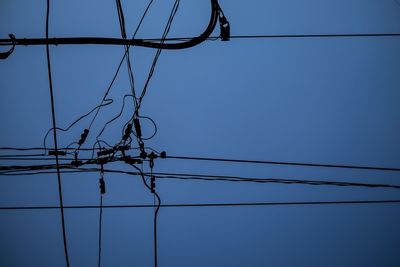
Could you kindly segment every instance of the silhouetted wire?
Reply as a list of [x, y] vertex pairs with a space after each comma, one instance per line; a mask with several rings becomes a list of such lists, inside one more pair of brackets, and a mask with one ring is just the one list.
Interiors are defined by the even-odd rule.
[[127, 97], [131, 97], [135, 98], [135, 96], [128, 94], [129, 95], [124, 95], [123, 99], [122, 103], [123, 102], [120, 112], [113, 118], [107, 122], [101, 130], [99, 134], [96, 137], [97, 142], [100, 139], [98, 139], [102, 134], [109, 124], [116, 120], [122, 115], [125, 105], [125, 100]]
[[164, 43], [145, 41], [142, 39], [124, 39], [110, 38], [88, 37], [57, 38], [46, 39], [38, 38], [26, 38], [18, 39], [16, 38], [11, 41], [8, 39], [0, 39], [0, 45], [6, 45], [10, 44], [21, 45], [41, 45], [46, 44], [50, 45], [73, 44], [78, 44], [80, 45], [87, 44], [130, 45], [141, 46], [141, 47], [169, 49], [174, 50], [190, 48], [195, 46], [205, 41], [211, 34], [215, 28], [219, 17], [219, 13], [221, 9], [218, 3], [218, 0], [210, 0], [211, 6], [211, 16], [207, 28], [200, 35], [183, 42], [175, 43]]
[[[159, 48], [158, 48], [153, 60], [150, 70], [140, 97], [139, 98], [138, 103], [137, 110], [139, 110], [144, 96], [145, 95], [150, 81], [154, 73], [155, 68], [159, 57], [162, 51], [162, 47], [161, 47]], [[164, 44], [166, 38], [170, 30], [172, 23], [173, 20], [176, 14], [179, 7], [180, 1], [181, 0], [175, 0], [175, 2], [168, 20], [163, 33], [160, 43]]]
[[[289, 184], [323, 186], [355, 187], [378, 188], [383, 188], [400, 189], [400, 185], [368, 183], [348, 182], [324, 180], [295, 179], [277, 178], [262, 178], [238, 176], [217, 175], [205, 174], [181, 173], [166, 173], [162, 172], [152, 173], [145, 173], [135, 165], [129, 164], [139, 172], [133, 172], [120, 170], [104, 169], [104, 172], [113, 173], [118, 173], [139, 176], [142, 178], [143, 182], [148, 189], [151, 190], [150, 186], [148, 185], [145, 177], [149, 177], [153, 174], [157, 179], [166, 180], [188, 180], [211, 181], [239, 182], [256, 183], [262, 183]], [[22, 170], [3, 170], [0, 175], [9, 176], [23, 175], [50, 174], [55, 172], [36, 172], [16, 174], [14, 173]], [[78, 172], [97, 172], [101, 169], [92, 168], [88, 169], [80, 168]], [[68, 170], [66, 173], [73, 172]], [[28, 168], [27, 171], [31, 171]]]
[[[123, 63], [126, 56], [127, 56], [128, 50], [125, 50], [125, 52], [119, 64], [111, 82], [108, 87], [101, 103], [103, 103], [104, 99], [106, 98], [112, 87], [119, 73], [121, 67]], [[133, 40], [136, 35], [143, 21], [146, 16], [149, 9], [154, 0], [151, 0], [146, 8], [144, 13], [141, 18], [139, 23], [132, 38]], [[90, 129], [92, 125], [99, 113], [100, 109], [97, 109], [95, 116], [93, 117], [91, 122], [89, 128]], [[129, 44], [128, 47], [129, 49]]]
[[[130, 85], [132, 96], [133, 94], [133, 99], [135, 110], [136, 108], [137, 102], [135, 89], [133, 72], [131, 63], [130, 58], [129, 46], [125, 45], [126, 60]], [[116, 0], [116, 3], [119, 21], [121, 33], [121, 35], [123, 39], [127, 39], [126, 31], [125, 26], [125, 22], [122, 5], [120, 0]]]
[[[53, 131], [54, 135], [54, 146], [56, 151], [55, 155], [57, 170], [58, 183], [59, 199], [61, 215], [62, 232], [63, 238], [65, 258], [67, 267], [69, 267], [69, 260], [67, 244], [65, 226], [64, 211], [63, 204], [62, 189], [60, 169], [58, 155], [57, 135], [56, 130]], [[51, 107], [52, 119], [53, 129], [56, 129], [55, 106], [54, 101], [53, 90], [51, 70], [51, 66], [49, 46], [47, 43], [46, 48], [47, 65], [48, 73], [49, 87], [50, 91], [51, 101]], [[46, 40], [49, 36], [49, 22], [50, 4], [50, 0], [47, 0], [46, 21]]]
[[[400, 199], [389, 199], [387, 200], [352, 200], [330, 201], [302, 201], [280, 202], [242, 202], [220, 203], [197, 203], [175, 204], [161, 204], [160, 207], [165, 208], [181, 208], [204, 207], [227, 207], [250, 206], [289, 206], [322, 205], [347, 205], [370, 204], [400, 204]], [[60, 209], [60, 206], [30, 206], [0, 207], [0, 210], [16, 211], [21, 210], [39, 210]], [[113, 209], [136, 208], [153, 208], [157, 205], [149, 204], [130, 204], [128, 205], [103, 205], [103, 209]], [[70, 205], [63, 207], [66, 209], [98, 209], [101, 207], [97, 205]]]
[[0, 158], [17, 157], [33, 157], [42, 156], [46, 156], [46, 154], [42, 153], [38, 154], [12, 154], [0, 155]]
[[[151, 190], [153, 189], [147, 184], [145, 177], [145, 175], [142, 170], [133, 164], [129, 164], [138, 171], [141, 178], [146, 188], [151, 192], [153, 192], [153, 197], [154, 195], [157, 199], [157, 205], [153, 204], [155, 209], [154, 215], [153, 228], [154, 236], [153, 234], [154, 252], [154, 263], [155, 267], [159, 266], [158, 265], [157, 250], [157, 222], [159, 209], [161, 204], [161, 200], [159, 196], [155, 190]], [[104, 170], [105, 172], [108, 170]]]
[[101, 193], [100, 194], [100, 203], [99, 220], [99, 232], [98, 237], [99, 235], [98, 246], [98, 266], [100, 267], [101, 265], [101, 261], [102, 243], [102, 222], [103, 204], [103, 197]]
[[[65, 132], [70, 130], [74, 125], [84, 118], [88, 116], [98, 108], [101, 107], [106, 106], [113, 103], [113, 100], [111, 99], [106, 99], [104, 105], [103, 103], [97, 106], [87, 113], [81, 116], [72, 123], [66, 128], [65, 129], [57, 127], [56, 130], [60, 130]], [[47, 150], [46, 145], [46, 140], [48, 136], [48, 134], [55, 128], [50, 128], [52, 129], [49, 129], [44, 138], [43, 143], [45, 151]], [[71, 145], [78, 142], [74, 142], [69, 145]]]
[[[153, 138], [157, 133], [158, 132], [158, 128], [154, 120], [149, 117], [145, 116], [138, 116], [139, 119], [146, 119], [150, 121], [153, 125], [154, 126], [154, 130], [153, 134], [148, 137], [142, 137], [142, 140], [149, 140]], [[134, 137], [138, 137], [134, 131], [132, 131], [132, 133], [136, 136]], [[150, 148], [151, 150], [155, 151], [154, 149]], [[129, 122], [124, 125], [126, 126]], [[133, 119], [133, 118], [134, 117], [130, 118]]]
[[375, 170], [384, 171], [400, 171], [400, 168], [383, 167], [375, 166], [364, 166], [346, 165], [328, 164], [308, 163], [292, 162], [272, 161], [256, 160], [234, 159], [221, 158], [201, 157], [179, 156], [175, 156], [167, 155], [166, 158], [171, 159], [186, 160], [209, 161], [224, 162], [237, 163], [260, 164], [280, 165], [314, 167], [340, 168], [349, 169]]
[[[133, 39], [127, 40], [115, 38], [89, 37], [74, 37], [70, 38], [53, 38], [49, 40], [38, 38], [15, 38], [15, 45], [22, 45], [26, 46], [33, 45], [43, 45], [47, 44], [52, 45], [61, 45], [65, 44], [72, 45], [72, 44], [83, 45], [95, 44], [100, 45], [131, 45], [155, 48], [161, 47], [156, 43], [150, 43], [153, 42], [158, 42], [163, 39], [157, 38], [151, 38]], [[229, 39], [309, 39], [330, 38], [328, 39], [337, 38], [353, 38], [376, 37], [382, 38], [383, 37], [400, 37], [400, 33], [339, 33], [337, 34], [278, 34], [242, 35], [231, 35]], [[197, 37], [174, 37], [170, 38], [166, 38], [164, 44], [163, 49], [181, 49], [191, 47], [198, 44], [192, 44], [189, 46], [184, 43], [167, 43], [171, 41], [184, 41], [188, 42], [200, 39]], [[221, 38], [220, 36], [207, 36], [201, 40], [204, 41], [214, 41]], [[0, 46], [12, 45], [13, 43], [8, 39], [0, 39]]]

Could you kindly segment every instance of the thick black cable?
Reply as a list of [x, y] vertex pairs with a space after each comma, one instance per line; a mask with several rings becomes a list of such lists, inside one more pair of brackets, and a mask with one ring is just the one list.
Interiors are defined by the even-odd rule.
[[[128, 39], [127, 40], [115, 38], [91, 37], [72, 37], [70, 38], [52, 38], [48, 40], [41, 38], [25, 38], [15, 39], [15, 44], [27, 46], [34, 45], [47, 45], [45, 44], [54, 45], [121, 45], [140, 46], [152, 48], [157, 48], [161, 47], [164, 49], [179, 49], [188, 48], [197, 45], [197, 43], [189, 46], [185, 43], [168, 43], [171, 41], [185, 41], [189, 42], [199, 37], [181, 37], [165, 38], [163, 46], [152, 42], [161, 42], [160, 38]], [[339, 38], [366, 38], [370, 37], [374, 38], [393, 37], [400, 37], [400, 33], [342, 33], [340, 34], [282, 34], [260, 35], [233, 35], [229, 37], [232, 39], [311, 39], [318, 39], [322, 38], [326, 39]], [[12, 42], [8, 39], [0, 39], [0, 46], [5, 45], [12, 45]], [[203, 41], [213, 41], [219, 39], [221, 36], [208, 36]]]
[[[175, 204], [161, 204], [160, 207], [165, 208], [179, 208], [202, 207], [226, 207], [249, 206], [293, 206], [316, 205], [340, 205], [373, 204], [400, 204], [400, 199], [394, 199], [390, 200], [353, 200], [331, 201], [304, 201], [282, 202], [247, 202], [213, 203], [197, 203]], [[0, 210], [16, 211], [21, 210], [43, 210], [60, 209], [60, 206], [17, 206], [13, 207], [0, 207]], [[137, 208], [154, 208], [158, 205], [148, 204], [129, 204], [125, 205], [103, 205], [103, 209], [112, 209]], [[73, 205], [69, 206], [64, 206], [65, 209], [98, 209], [101, 207], [97, 205]]]
[[[77, 44], [81, 45], [86, 44], [128, 45], [140, 46], [149, 48], [176, 49], [184, 49], [188, 48], [193, 47], [205, 41], [210, 36], [214, 29], [217, 23], [218, 19], [218, 15], [220, 8], [217, 0], [210, 0], [211, 4], [211, 14], [208, 26], [203, 33], [196, 37], [194, 37], [179, 43], [165, 43], [161, 44], [157, 42], [147, 41], [143, 39], [127, 39], [109, 38], [87, 37], [58, 38], [45, 39], [39, 38], [33, 38], [13, 39], [15, 45], [45, 45], [43, 44], [53, 45], [70, 44], [68, 45]], [[13, 43], [8, 39], [0, 39], [0, 45], [10, 45]]]
[[168, 155], [165, 157], [170, 159], [187, 160], [210, 161], [222, 162], [239, 163], [259, 164], [278, 165], [298, 166], [313, 167], [337, 168], [352, 169], [370, 170], [385, 171], [400, 171], [400, 168], [383, 167], [373, 166], [358, 166], [350, 165], [328, 164], [309, 163], [291, 162], [272, 161], [256, 160], [234, 159], [221, 158], [201, 157], [179, 156], [172, 156]]
[[[124, 60], [128, 54], [129, 50], [125, 49], [125, 52], [119, 63], [119, 64], [110, 84], [109, 85], [105, 93], [101, 102], [102, 103], [104, 102], [112, 87], [119, 73], [121, 67], [124, 61]], [[134, 39], [146, 16], [154, 0], [151, 0], [147, 6], [144, 13], [141, 18], [137, 27], [133, 35], [132, 40]], [[89, 127], [89, 130], [97, 117], [100, 110], [101, 109], [97, 109], [95, 116], [93, 117]], [[135, 102], [135, 110], [137, 106], [135, 93], [133, 91], [132, 93], [135, 97], [134, 96]], [[132, 45], [128, 44], [126, 46], [128, 49]]]
[[[57, 135], [56, 131], [53, 131], [54, 143], [56, 153], [55, 154], [58, 182], [59, 199], [61, 215], [62, 232], [63, 238], [65, 258], [67, 267], [69, 267], [69, 260], [67, 244], [66, 235], [65, 225], [64, 212], [63, 204], [62, 189], [62, 185], [58, 155]], [[53, 129], [57, 129], [56, 125], [55, 106], [54, 101], [53, 88], [51, 70], [51, 66], [49, 46], [47, 43], [46, 48], [47, 63], [48, 75], [49, 85], [51, 101], [51, 105], [52, 119]], [[46, 23], [46, 39], [48, 39], [49, 33], [49, 22], [50, 4], [50, 0], [47, 0]]]

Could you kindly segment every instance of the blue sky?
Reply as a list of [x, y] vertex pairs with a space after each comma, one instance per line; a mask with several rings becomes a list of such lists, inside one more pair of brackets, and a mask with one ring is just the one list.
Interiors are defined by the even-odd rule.
[[[220, 41], [209, 41], [188, 50], [163, 51], [143, 102], [141, 113], [156, 120], [158, 134], [145, 144], [172, 155], [216, 157], [373, 166], [399, 167], [400, 95], [400, 37], [364, 37], [328, 39], [267, 39]], [[159, 215], [159, 266], [398, 266], [400, 262], [399, 204], [380, 205], [163, 208]], [[400, 5], [392, 0], [303, 1], [219, 0], [220, 4], [231, 25], [232, 35], [362, 33], [400, 33]], [[44, 46], [30, 47], [18, 46], [8, 59], [0, 62], [0, 98], [1, 146], [28, 147], [42, 146], [43, 137], [51, 126], [51, 113]], [[157, 180], [157, 189], [164, 203], [194, 203], [284, 201], [309, 201], [399, 199], [400, 191], [392, 189], [162, 180]], [[58, 126], [65, 127], [99, 103], [123, 54], [121, 46], [91, 46], [51, 46], [52, 68]], [[65, 266], [59, 211], [2, 211], [0, 215], [0, 266]], [[105, 209], [103, 220], [103, 266], [151, 266], [153, 262], [153, 209]], [[397, 173], [372, 171], [181, 161], [166, 159], [156, 161], [155, 172], [182, 172], [253, 177], [307, 179], [399, 184]], [[118, 18], [114, 1], [53, 1], [50, 16], [50, 37], [95, 36], [120, 37]], [[57, 179], [55, 175], [0, 177], [0, 206], [37, 205], [58, 205]], [[65, 215], [71, 266], [95, 266], [97, 262], [98, 210], [67, 210]], [[18, 37], [44, 37], [46, 2], [2, 0], [0, 4], [0, 39], [12, 33]], [[153, 204], [153, 198], [137, 176], [106, 173], [107, 192], [104, 196], [104, 204]], [[196, 36], [208, 23], [210, 9], [209, 0], [182, 0], [169, 36]], [[64, 201], [66, 205], [99, 204], [98, 182], [99, 173], [62, 174]], [[160, 38], [173, 1], [156, 0], [138, 34], [138, 38]], [[101, 111], [92, 131], [96, 132], [121, 109], [123, 95], [130, 92], [125, 64], [110, 94], [115, 102]], [[142, 88], [155, 51], [147, 48], [133, 47], [131, 52], [137, 90]], [[148, 1], [122, 1], [128, 35], [132, 35]], [[133, 108], [128, 105], [122, 117], [105, 131], [103, 138], [113, 144], [120, 138], [122, 126], [129, 118]], [[66, 133], [58, 133], [60, 147], [76, 140], [90, 122], [90, 118], [82, 121]], [[40, 162], [3, 161], [1, 165], [36, 164]], [[152, 134], [152, 125], [143, 121], [144, 135]], [[133, 170], [116, 163], [109, 168]], [[94, 134], [88, 137], [88, 144], [94, 144]]]

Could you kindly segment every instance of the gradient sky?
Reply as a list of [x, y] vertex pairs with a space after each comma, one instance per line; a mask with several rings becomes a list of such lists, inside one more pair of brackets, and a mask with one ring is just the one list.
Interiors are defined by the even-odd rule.
[[[188, 50], [163, 51], [142, 106], [141, 114], [153, 118], [158, 126], [158, 134], [145, 144], [170, 155], [216, 157], [388, 167], [400, 167], [400, 104], [400, 37], [364, 37], [327, 39], [267, 39], [220, 41], [209, 41]], [[162, 208], [159, 214], [159, 266], [400, 266], [400, 204], [373, 205]], [[371, 33], [400, 33], [400, 4], [393, 0], [241, 0], [218, 0], [231, 25], [231, 35]], [[45, 47], [18, 47], [8, 59], [0, 62], [0, 147], [42, 147], [44, 134], [52, 127]], [[392, 189], [165, 180], [157, 180], [157, 189], [164, 204], [230, 202], [368, 200], [400, 199], [400, 191]], [[123, 46], [51, 46], [53, 82], [58, 126], [65, 127], [99, 103], [123, 54]], [[0, 266], [65, 266], [59, 210], [23, 211], [2, 211], [0, 215]], [[103, 214], [103, 266], [153, 266], [153, 209], [137, 209], [106, 209]], [[165, 159], [156, 161], [155, 172], [182, 172], [269, 178], [308, 179], [400, 184], [398, 173], [391, 172], [181, 161]], [[51, 0], [50, 37], [94, 36], [119, 37], [120, 32], [115, 1]], [[30, 176], [0, 177], [0, 206], [59, 205], [56, 174]], [[71, 266], [97, 266], [98, 210], [88, 210], [65, 210], [66, 227]], [[0, 0], [0, 39], [12, 32], [17, 38], [45, 36], [46, 1]], [[137, 176], [106, 173], [107, 187], [103, 204], [153, 204], [153, 198]], [[208, 24], [210, 9], [209, 0], [182, 0], [170, 32], [170, 37], [195, 36]], [[98, 174], [62, 174], [64, 205], [99, 204]], [[160, 38], [173, 0], [156, 0], [138, 33], [137, 38]], [[123, 95], [130, 92], [125, 64], [110, 94], [115, 102], [102, 110], [92, 129], [94, 133], [119, 112]], [[137, 90], [143, 87], [155, 50], [135, 46], [131, 51]], [[147, 0], [122, 1], [128, 35], [132, 34], [147, 4]], [[105, 131], [103, 138], [113, 144], [120, 138], [122, 126], [129, 118], [132, 107], [127, 105], [122, 117]], [[76, 140], [90, 122], [90, 116], [68, 131], [58, 135], [60, 147]], [[18, 162], [1, 160], [2, 165], [39, 164], [44, 162]], [[143, 122], [144, 135], [152, 134], [152, 126]], [[133, 170], [119, 164], [112, 164], [109, 168]], [[93, 144], [96, 136], [92, 134], [86, 143]], [[213, 35], [219, 35], [218, 26]]]

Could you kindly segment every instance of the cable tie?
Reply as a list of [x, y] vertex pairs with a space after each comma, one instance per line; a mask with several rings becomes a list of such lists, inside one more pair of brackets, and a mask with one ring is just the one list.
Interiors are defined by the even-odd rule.
[[49, 150], [48, 155], [51, 156], [57, 156], [55, 155], [61, 156], [65, 156], [66, 154], [66, 152], [64, 151], [56, 150], [58, 151], [54, 150]]
[[84, 129], [83, 133], [82, 133], [79, 141], [78, 142], [79, 146], [80, 146], [85, 142], [88, 135], [89, 131], [88, 129]]

